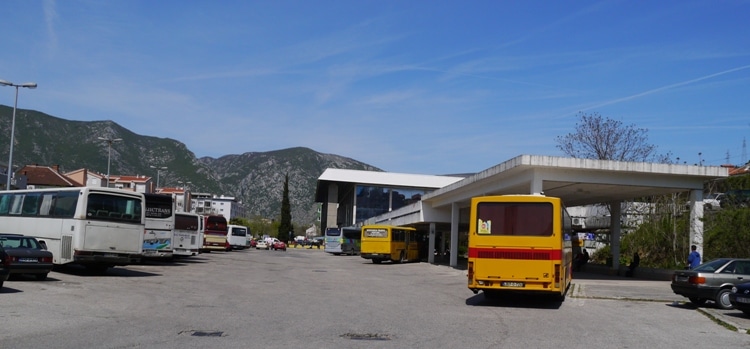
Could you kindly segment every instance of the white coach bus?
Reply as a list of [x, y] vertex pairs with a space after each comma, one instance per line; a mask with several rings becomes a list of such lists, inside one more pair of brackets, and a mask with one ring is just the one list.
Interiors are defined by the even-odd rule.
[[53, 263], [57, 265], [72, 263], [78, 263], [99, 271], [105, 271], [108, 267], [139, 262], [143, 246], [145, 202], [144, 194], [117, 189], [86, 187], [58, 188], [0, 191], [0, 229], [4, 232], [33, 236], [42, 241], [53, 254]]
[[176, 256], [191, 256], [198, 255], [203, 242], [200, 236], [200, 230], [202, 219], [199, 215], [191, 213], [181, 212], [177, 212], [174, 217], [175, 219], [173, 239], [173, 254]]
[[171, 195], [148, 193], [144, 194], [145, 200], [145, 223], [143, 253], [143, 257], [170, 258], [173, 256], [173, 237], [175, 221], [175, 202]]

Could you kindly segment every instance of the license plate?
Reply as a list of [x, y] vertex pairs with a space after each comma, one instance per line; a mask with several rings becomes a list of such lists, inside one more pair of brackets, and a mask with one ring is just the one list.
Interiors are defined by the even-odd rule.
[[688, 277], [686, 276], [677, 276], [676, 279], [676, 281], [681, 282], [686, 282], [688, 281]]
[[106, 257], [111, 258], [118, 257], [118, 255], [113, 253], [104, 253], [103, 256]]
[[501, 286], [506, 287], [525, 287], [525, 284], [522, 282], [507, 282], [507, 281], [501, 283]]
[[742, 297], [737, 296], [736, 299], [737, 302], [740, 303], [745, 303], [750, 304], [750, 298]]
[[37, 263], [38, 261], [38, 259], [36, 258], [19, 258], [19, 262], [33, 263]]

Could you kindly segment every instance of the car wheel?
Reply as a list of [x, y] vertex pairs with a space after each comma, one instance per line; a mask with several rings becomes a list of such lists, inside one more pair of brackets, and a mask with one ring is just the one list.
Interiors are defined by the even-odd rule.
[[697, 306], [702, 306], [706, 303], [706, 299], [703, 299], [692, 297], [688, 299], [690, 300], [690, 302]]
[[717, 308], [722, 309], [732, 309], [733, 307], [729, 300], [730, 289], [720, 289], [716, 296], [715, 303]]
[[47, 279], [48, 274], [47, 273], [43, 273], [41, 274], [35, 274], [35, 276], [36, 280], [41, 281], [43, 281]]

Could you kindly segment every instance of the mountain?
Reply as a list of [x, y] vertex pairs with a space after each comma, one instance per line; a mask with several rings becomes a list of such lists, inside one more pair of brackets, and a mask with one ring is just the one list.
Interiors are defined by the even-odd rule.
[[[326, 168], [334, 168], [381, 171], [376, 167], [342, 156], [320, 153], [308, 148], [299, 147], [267, 152], [252, 152], [236, 155], [227, 155], [217, 158], [206, 157], [198, 158], [179, 140], [138, 135], [112, 121], [97, 121], [87, 122], [66, 120], [36, 111], [17, 109], [16, 117], [13, 160], [14, 168], [30, 164], [51, 166], [59, 165], [62, 172], [84, 168], [106, 174], [109, 154], [108, 144], [98, 137], [113, 139], [119, 138], [123, 141], [113, 143], [111, 150], [110, 174], [157, 176], [156, 170], [150, 166], [168, 168], [159, 172], [161, 186], [178, 186], [190, 182], [189, 187], [194, 192], [208, 193], [235, 197], [242, 202], [251, 214], [267, 218], [275, 218], [280, 214], [283, 186], [285, 174], [289, 173], [289, 193], [294, 226], [309, 227], [317, 217], [317, 208], [314, 201], [317, 179]], [[7, 161], [12, 114], [12, 107], [0, 105], [0, 164]]]

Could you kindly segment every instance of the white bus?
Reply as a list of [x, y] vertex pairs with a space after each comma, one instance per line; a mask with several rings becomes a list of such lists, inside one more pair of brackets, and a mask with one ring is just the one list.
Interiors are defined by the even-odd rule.
[[248, 234], [248, 228], [244, 226], [228, 224], [227, 240], [232, 249], [244, 249], [248, 246], [248, 242], [247, 238]]
[[53, 254], [53, 263], [57, 265], [72, 263], [78, 263], [102, 272], [109, 267], [117, 265], [125, 265], [139, 262], [142, 253], [145, 215], [145, 200], [143, 194], [117, 189], [84, 187], [0, 191], [0, 226], [2, 231], [33, 236], [42, 241]]
[[194, 256], [199, 254], [199, 250], [202, 246], [201, 231], [200, 232], [202, 218], [197, 214], [182, 212], [177, 212], [175, 215], [175, 219], [173, 239], [173, 254], [176, 256]]
[[347, 227], [339, 228], [331, 227], [326, 229], [325, 234], [325, 244], [324, 251], [336, 255], [344, 254], [355, 255], [360, 253], [362, 238], [361, 228], [355, 227]]
[[171, 258], [173, 254], [173, 233], [175, 218], [175, 204], [172, 195], [145, 193], [145, 226], [143, 244], [143, 257]]

